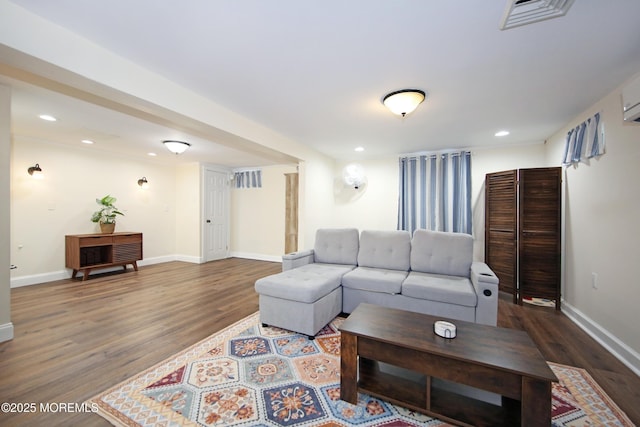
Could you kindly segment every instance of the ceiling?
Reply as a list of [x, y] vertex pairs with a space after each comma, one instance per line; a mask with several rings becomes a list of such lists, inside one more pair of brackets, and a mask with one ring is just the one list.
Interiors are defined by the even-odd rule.
[[[354, 160], [433, 150], [540, 143], [640, 70], [640, 2], [636, 0], [576, 0], [565, 16], [502, 31], [498, 27], [507, 1], [455, 0], [337, 0], [311, 1], [289, 0], [111, 0], [105, 3], [82, 0], [17, 0], [13, 3], [58, 24], [253, 121], [337, 159]], [[110, 110], [27, 85], [16, 84], [13, 99], [13, 133], [65, 143], [87, 138], [99, 140], [92, 148], [118, 151], [157, 152], [159, 159], [176, 158], [159, 145], [162, 139], [185, 138], [194, 146], [179, 158], [183, 161], [208, 161], [233, 167], [266, 165], [274, 162], [260, 154], [238, 150]], [[427, 91], [427, 100], [405, 119], [391, 114], [380, 102], [385, 93], [408, 87]], [[52, 126], [33, 117], [46, 109], [65, 118]], [[493, 135], [504, 128], [511, 133], [499, 139]], [[360, 145], [365, 151], [353, 152]]]

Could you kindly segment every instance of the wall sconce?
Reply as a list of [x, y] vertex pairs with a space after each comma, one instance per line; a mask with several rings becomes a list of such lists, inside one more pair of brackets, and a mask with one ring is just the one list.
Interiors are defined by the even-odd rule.
[[187, 150], [187, 149], [192, 145], [186, 142], [173, 140], [164, 140], [163, 143], [167, 149], [173, 153], [178, 154], [180, 154]]
[[143, 177], [137, 181], [138, 185], [143, 189], [148, 189], [149, 185], [147, 180], [146, 177]]
[[412, 112], [417, 108], [419, 104], [423, 102], [425, 98], [425, 92], [417, 89], [403, 89], [387, 94], [382, 101], [385, 106], [392, 112], [403, 117]]
[[36, 163], [35, 166], [29, 167], [28, 170], [29, 175], [30, 175], [35, 179], [43, 179], [43, 172], [38, 163]]
[[347, 165], [343, 170], [343, 181], [346, 186], [351, 187], [357, 190], [365, 184], [366, 184], [366, 177], [363, 167], [357, 164], [353, 163]]

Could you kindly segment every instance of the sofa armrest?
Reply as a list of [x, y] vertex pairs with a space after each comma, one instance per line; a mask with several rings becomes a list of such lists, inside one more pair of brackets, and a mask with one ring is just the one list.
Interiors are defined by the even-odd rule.
[[497, 326], [497, 315], [499, 291], [498, 285], [500, 280], [491, 269], [483, 262], [472, 262], [470, 273], [470, 278], [476, 292], [478, 299], [478, 304], [476, 308], [476, 323], [485, 324], [493, 326]]
[[308, 249], [310, 250], [299, 251], [283, 255], [282, 260], [282, 270], [285, 271], [302, 266], [303, 265], [309, 264], [314, 262], [314, 249]]

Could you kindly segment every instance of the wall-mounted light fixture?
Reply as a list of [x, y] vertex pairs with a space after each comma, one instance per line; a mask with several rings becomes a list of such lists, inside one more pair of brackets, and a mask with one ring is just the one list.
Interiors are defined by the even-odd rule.
[[395, 114], [403, 116], [412, 112], [416, 109], [418, 105], [424, 101], [425, 97], [425, 92], [418, 89], [403, 89], [387, 94], [382, 101], [387, 108]]
[[29, 175], [30, 175], [35, 179], [42, 179], [43, 177], [43, 172], [38, 163], [36, 163], [35, 166], [29, 167], [28, 170]]
[[187, 149], [192, 145], [186, 142], [173, 140], [164, 140], [163, 143], [169, 151], [170, 151], [176, 154], [180, 154], [187, 150]]
[[147, 177], [143, 177], [137, 181], [138, 185], [143, 189], [147, 189], [149, 186], [148, 182], [146, 178]]
[[343, 172], [343, 181], [346, 186], [351, 187], [357, 190], [365, 185], [367, 181], [364, 169], [360, 164], [351, 163], [344, 167]]

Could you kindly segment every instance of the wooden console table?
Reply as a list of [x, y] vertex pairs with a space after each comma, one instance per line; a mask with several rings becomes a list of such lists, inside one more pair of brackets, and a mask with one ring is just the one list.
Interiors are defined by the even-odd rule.
[[91, 270], [119, 266], [123, 266], [126, 271], [127, 264], [132, 264], [135, 271], [137, 271], [137, 261], [142, 259], [142, 251], [143, 237], [142, 233], [128, 232], [120, 232], [111, 234], [93, 234], [65, 235], [66, 267], [74, 270], [71, 278], [75, 278], [79, 271], [83, 271], [83, 280], [87, 279]]
[[[551, 422], [551, 383], [558, 380], [526, 332], [454, 320], [458, 336], [452, 340], [439, 337], [432, 330], [437, 317], [361, 303], [341, 325], [341, 399], [356, 405], [359, 391], [458, 425], [469, 426], [549, 426]], [[499, 394], [497, 405], [434, 386], [435, 378]], [[417, 379], [389, 374], [380, 369], [380, 362], [407, 369], [416, 373]]]

